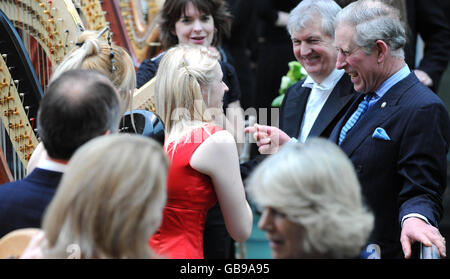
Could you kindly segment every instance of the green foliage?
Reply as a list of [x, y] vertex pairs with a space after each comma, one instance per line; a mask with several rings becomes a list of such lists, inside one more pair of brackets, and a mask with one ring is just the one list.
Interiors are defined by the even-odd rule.
[[288, 88], [300, 80], [306, 77], [307, 73], [306, 72], [302, 66], [298, 61], [292, 61], [288, 63], [289, 69], [289, 70], [286, 75], [282, 77], [279, 92], [280, 95], [273, 100], [272, 103], [272, 107], [280, 107], [284, 97], [284, 95], [287, 91]]

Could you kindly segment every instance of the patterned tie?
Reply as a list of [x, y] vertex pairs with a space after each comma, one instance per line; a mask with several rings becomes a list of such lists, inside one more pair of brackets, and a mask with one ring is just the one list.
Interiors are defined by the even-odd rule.
[[347, 135], [348, 131], [349, 132], [359, 119], [367, 110], [369, 106], [369, 102], [371, 98], [374, 94], [372, 93], [364, 97], [364, 98], [359, 105], [357, 109], [351, 116], [343, 127], [340, 134], [339, 139], [339, 145], [342, 145], [341, 144]]

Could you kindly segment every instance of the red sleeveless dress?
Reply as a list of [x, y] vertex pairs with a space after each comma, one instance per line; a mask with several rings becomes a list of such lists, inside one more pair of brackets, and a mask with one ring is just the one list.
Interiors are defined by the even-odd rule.
[[223, 129], [209, 124], [202, 127], [194, 129], [186, 136], [179, 140], [173, 153], [174, 143], [172, 142], [167, 146], [166, 151], [171, 161], [168, 172], [167, 187], [167, 202], [163, 212], [163, 218], [161, 226], [149, 241], [151, 249], [161, 256], [173, 259], [203, 259], [203, 237], [206, 215], [209, 209], [218, 201], [210, 177], [199, 172], [192, 168], [189, 163], [192, 155], [199, 145], [211, 135]]

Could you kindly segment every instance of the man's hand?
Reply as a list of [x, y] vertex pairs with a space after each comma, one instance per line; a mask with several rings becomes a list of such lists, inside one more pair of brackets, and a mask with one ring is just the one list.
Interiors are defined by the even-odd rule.
[[425, 86], [430, 87], [433, 85], [433, 81], [432, 80], [427, 73], [421, 70], [415, 69], [414, 72], [417, 77]]
[[404, 254], [407, 259], [411, 257], [411, 244], [417, 241], [421, 242], [424, 246], [431, 247], [433, 243], [437, 248], [441, 256], [442, 257], [446, 257], [446, 253], [445, 240], [440, 233], [438, 229], [428, 224], [424, 221], [418, 218], [410, 217], [403, 222], [403, 226], [400, 239], [402, 247]]
[[253, 137], [256, 142], [258, 147], [258, 151], [262, 154], [272, 154], [276, 153], [281, 146], [290, 140], [290, 137], [285, 133], [279, 129], [275, 127], [255, 124], [253, 127], [248, 127], [243, 130], [247, 133], [253, 133]]

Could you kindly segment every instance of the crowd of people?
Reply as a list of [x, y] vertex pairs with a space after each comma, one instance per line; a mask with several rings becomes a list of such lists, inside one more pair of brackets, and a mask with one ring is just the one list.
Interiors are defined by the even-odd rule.
[[[438, 228], [443, 216], [442, 196], [446, 188], [448, 151], [450, 140], [450, 119], [446, 107], [435, 92], [450, 57], [450, 25], [440, 1], [431, 1], [425, 9], [416, 1], [360, 0], [356, 1], [313, 0], [280, 1], [165, 0], [157, 18], [164, 52], [144, 60], [138, 70], [126, 50], [103, 36], [109, 29], [81, 33], [75, 47], [53, 72], [50, 83], [39, 106], [38, 129], [41, 141], [31, 158], [24, 179], [0, 185], [0, 237], [23, 228], [38, 228], [20, 258], [67, 258], [69, 249], [79, 258], [234, 259], [236, 243], [245, 243], [252, 233], [254, 218], [259, 217], [259, 228], [265, 231], [273, 258], [329, 258], [415, 258], [414, 243], [436, 247], [441, 257], [446, 257], [446, 243]], [[154, 82], [155, 112], [164, 124], [165, 136], [163, 146], [149, 136], [119, 133], [121, 118], [131, 109], [133, 92], [149, 82]], [[276, 95], [283, 70], [292, 59], [298, 60], [308, 75], [288, 89], [280, 109], [279, 126], [261, 124], [245, 127], [244, 108], [270, 108], [269, 101]], [[246, 133], [251, 135], [261, 155], [246, 162], [239, 162]], [[259, 17], [265, 22], [258, 29], [265, 39], [257, 46], [235, 41], [236, 37], [249, 39], [254, 20]], [[419, 64], [411, 61], [417, 30], [425, 42], [424, 58]], [[258, 69], [253, 78], [249, 49], [258, 52]], [[427, 23], [438, 31], [439, 37], [425, 33]], [[434, 14], [432, 19], [417, 16], [427, 12]]]

